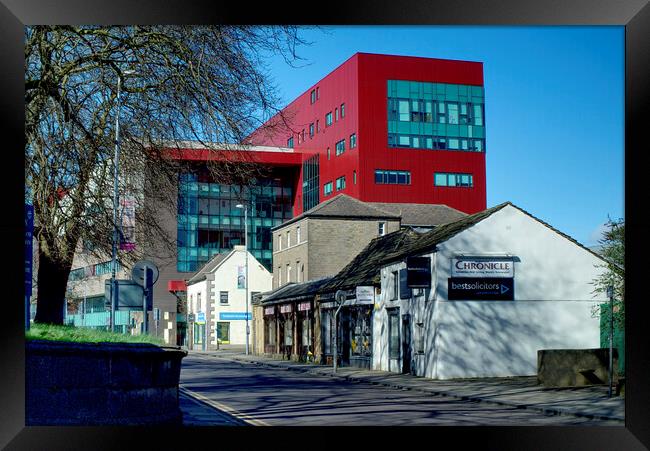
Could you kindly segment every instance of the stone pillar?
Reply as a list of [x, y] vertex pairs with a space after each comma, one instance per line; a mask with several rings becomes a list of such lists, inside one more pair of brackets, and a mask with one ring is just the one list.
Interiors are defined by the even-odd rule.
[[321, 314], [319, 299], [318, 295], [314, 297], [313, 306], [313, 316], [314, 320], [313, 341], [313, 347], [314, 361], [318, 364], [322, 363], [323, 356], [322, 355], [322, 339], [321, 318]]

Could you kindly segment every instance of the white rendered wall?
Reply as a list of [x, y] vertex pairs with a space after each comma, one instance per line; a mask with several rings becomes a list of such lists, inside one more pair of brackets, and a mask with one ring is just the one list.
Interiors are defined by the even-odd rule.
[[[464, 377], [534, 375], [537, 371], [537, 349], [598, 348], [600, 344], [599, 319], [591, 314], [592, 306], [605, 301], [605, 296], [594, 297], [592, 281], [603, 269], [595, 267], [603, 261], [514, 207], [507, 206], [481, 222], [439, 245], [435, 255], [429, 254], [435, 261], [435, 272], [428, 300], [400, 300], [402, 313], [412, 313], [411, 323], [424, 322], [424, 354], [412, 357], [417, 375], [441, 379]], [[516, 257], [514, 265], [514, 301], [447, 301], [447, 280], [450, 275], [451, 260], [457, 253], [478, 255], [493, 254], [510, 254]], [[387, 314], [380, 309], [375, 316], [376, 328], [381, 332], [381, 324]], [[384, 295], [383, 281], [393, 268], [388, 266], [382, 270], [382, 299]], [[389, 370], [382, 359], [375, 359], [375, 368]], [[381, 333], [375, 342], [380, 347]]]

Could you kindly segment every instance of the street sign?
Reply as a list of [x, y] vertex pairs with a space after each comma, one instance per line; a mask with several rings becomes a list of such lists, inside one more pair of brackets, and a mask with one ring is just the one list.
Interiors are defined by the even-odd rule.
[[147, 280], [148, 288], [152, 287], [158, 279], [159, 275], [159, 271], [157, 267], [153, 262], [145, 260], [141, 260], [136, 263], [132, 269], [131, 273], [132, 279], [134, 282], [141, 286], [144, 286], [144, 281], [145, 277], [144, 270], [146, 266], [150, 271]]
[[463, 277], [459, 278], [448, 278], [448, 300], [514, 300], [514, 278], [482, 278], [484, 277], [474, 278]]
[[205, 324], [205, 312], [199, 311], [201, 312], [197, 312], [196, 323], [199, 324]]
[[195, 322], [195, 315], [194, 313], [190, 313], [188, 316], [188, 322], [193, 323], [191, 322]]
[[[142, 310], [143, 306], [143, 287], [139, 285], [132, 280], [124, 279], [116, 279], [118, 287], [118, 305], [116, 306], [116, 310]], [[110, 306], [111, 279], [107, 279], [105, 282], [105, 301], [108, 306]], [[147, 310], [153, 310], [153, 290], [149, 290], [147, 294]]]
[[155, 321], [159, 321], [160, 319], [160, 309], [158, 308], [154, 308], [154, 319]]
[[250, 312], [247, 314], [244, 312], [220, 312], [219, 315], [219, 319], [222, 320], [246, 320], [246, 316], [250, 320], [252, 319], [252, 315]]

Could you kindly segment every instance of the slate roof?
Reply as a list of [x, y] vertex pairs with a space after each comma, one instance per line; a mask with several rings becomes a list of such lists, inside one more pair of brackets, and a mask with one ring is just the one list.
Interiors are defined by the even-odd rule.
[[330, 199], [321, 203], [309, 210], [271, 229], [276, 230], [307, 217], [330, 218], [350, 218], [373, 219], [392, 219], [399, 220], [401, 216], [397, 213], [378, 208], [369, 203], [363, 202], [344, 194], [339, 194]]
[[301, 283], [289, 283], [271, 292], [267, 296], [263, 296], [261, 303], [263, 305], [270, 305], [290, 301], [312, 297], [316, 294], [320, 292], [320, 288], [333, 277], [329, 276]]
[[229, 256], [234, 252], [234, 249], [229, 252], [217, 254], [210, 260], [201, 268], [187, 281], [187, 285], [194, 284], [206, 279], [206, 274], [211, 272], [222, 262]]
[[357, 286], [379, 284], [379, 272], [382, 267], [392, 262], [402, 260], [408, 256], [421, 254], [433, 251], [439, 243], [444, 242], [509, 205], [517, 209], [602, 260], [604, 258], [567, 235], [554, 228], [547, 223], [509, 202], [505, 202], [472, 215], [468, 215], [456, 221], [441, 225], [426, 233], [418, 233], [409, 227], [374, 239], [345, 267], [326, 284], [321, 287], [321, 293], [331, 292], [341, 289], [351, 289]]
[[401, 226], [426, 227], [430, 227], [458, 220], [468, 215], [461, 211], [455, 209], [443, 204], [421, 204], [399, 203], [383, 203], [369, 202], [367, 204], [388, 212], [397, 214], [401, 216]]

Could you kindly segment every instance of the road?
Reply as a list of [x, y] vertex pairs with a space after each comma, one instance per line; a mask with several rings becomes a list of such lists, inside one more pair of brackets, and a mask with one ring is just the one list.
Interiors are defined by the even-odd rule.
[[[180, 382], [184, 400], [180, 405], [201, 404], [209, 411], [208, 405], [215, 409], [215, 424], [270, 426], [374, 426], [437, 425], [532, 426], [553, 425], [620, 426], [621, 422], [600, 420], [564, 415], [547, 415], [534, 411], [449, 397], [429, 395], [418, 392], [340, 380], [324, 376], [309, 375], [279, 368], [272, 368], [230, 360], [227, 355], [191, 354], [183, 359]], [[210, 424], [211, 417], [207, 416], [193, 424]]]

